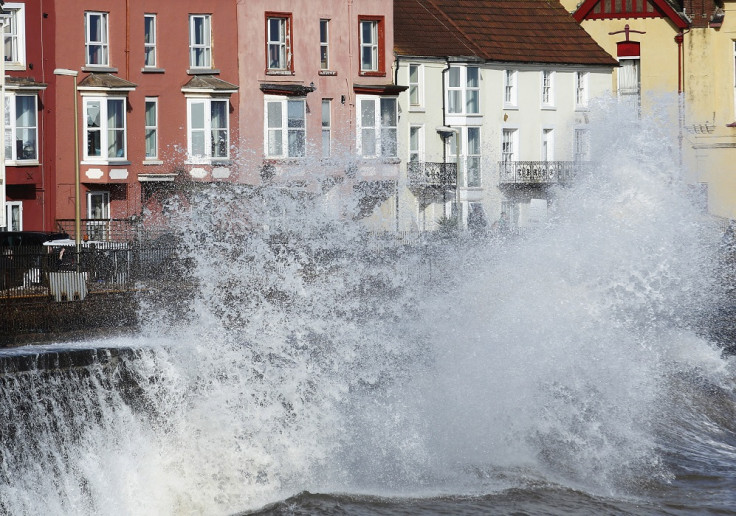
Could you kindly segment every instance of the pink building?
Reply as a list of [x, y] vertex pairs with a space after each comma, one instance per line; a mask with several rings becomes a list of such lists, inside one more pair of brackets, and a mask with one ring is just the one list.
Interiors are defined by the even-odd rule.
[[269, 179], [310, 189], [321, 178], [318, 171], [340, 179], [343, 188], [362, 188], [368, 183], [385, 192], [379, 202], [394, 194], [398, 174], [397, 141], [398, 111], [397, 94], [405, 88], [393, 86], [393, 0], [325, 0], [318, 2], [298, 2], [287, 0], [250, 0], [238, 3], [238, 30], [239, 85], [247, 100], [241, 103], [239, 134], [242, 160], [241, 181], [254, 185]]
[[[229, 0], [198, 1], [186, 0], [147, 2], [140, 0], [58, 0], [44, 3], [49, 35], [44, 42], [47, 59], [45, 74], [53, 100], [50, 112], [56, 132], [53, 167], [56, 179], [56, 204], [52, 209], [65, 228], [71, 232], [75, 206], [74, 97], [75, 81], [78, 106], [79, 161], [81, 188], [81, 218], [86, 219], [83, 230], [91, 238], [103, 238], [112, 230], [111, 219], [130, 220], [141, 213], [142, 205], [153, 203], [166, 186], [178, 181], [216, 181], [230, 177], [238, 133], [237, 47], [236, 2]], [[62, 73], [78, 72], [77, 78], [53, 74], [55, 68]]]

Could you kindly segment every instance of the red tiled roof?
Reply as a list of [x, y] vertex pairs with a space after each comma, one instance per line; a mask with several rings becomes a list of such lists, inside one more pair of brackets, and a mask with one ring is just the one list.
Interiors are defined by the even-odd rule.
[[557, 0], [394, 0], [394, 32], [395, 52], [400, 55], [441, 57], [448, 56], [469, 56], [491, 61], [585, 65], [600, 65], [615, 66], [618, 62], [599, 46], [587, 32], [580, 26]]

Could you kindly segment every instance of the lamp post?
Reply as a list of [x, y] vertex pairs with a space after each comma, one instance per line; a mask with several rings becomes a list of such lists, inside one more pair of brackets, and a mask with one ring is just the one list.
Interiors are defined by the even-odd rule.
[[74, 70], [59, 68], [54, 70], [54, 75], [65, 76], [69, 76], [73, 77], [74, 91], [74, 151], [75, 173], [75, 241], [77, 256], [79, 256], [81, 241], [81, 225], [80, 178], [79, 155], [78, 118], [77, 80], [78, 72]]
[[0, 95], [3, 114], [0, 114], [0, 209], [0, 227], [7, 227], [9, 223], [6, 216], [7, 211], [6, 204], [6, 182], [5, 151], [6, 145], [4, 107], [5, 97], [5, 32], [7, 17], [10, 13], [4, 9], [4, 0], [0, 0], [0, 28], [2, 35], [2, 40], [0, 43], [2, 47], [0, 58]]

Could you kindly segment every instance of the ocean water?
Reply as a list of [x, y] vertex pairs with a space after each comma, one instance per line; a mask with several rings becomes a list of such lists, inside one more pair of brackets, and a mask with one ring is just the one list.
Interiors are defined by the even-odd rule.
[[[702, 214], [683, 179], [670, 125], [664, 120], [640, 118], [616, 103], [602, 104], [591, 115], [593, 170], [555, 192], [548, 223], [516, 236], [430, 236], [409, 244], [367, 234], [357, 217], [362, 201], [332, 192], [318, 197], [275, 189], [212, 188], [170, 207], [175, 228], [185, 229], [182, 253], [193, 264], [193, 288], [178, 298], [149, 296], [142, 310], [143, 329], [135, 335], [0, 351], [0, 513], [12, 515], [467, 514], [736, 514], [736, 370], [726, 342], [711, 337], [714, 315], [731, 302], [724, 278], [721, 228]], [[56, 352], [84, 358], [53, 369], [33, 365]]]

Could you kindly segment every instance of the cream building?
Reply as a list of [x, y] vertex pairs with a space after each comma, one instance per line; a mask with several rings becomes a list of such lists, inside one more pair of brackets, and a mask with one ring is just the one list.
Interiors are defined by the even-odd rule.
[[[569, 180], [588, 158], [586, 123], [588, 102], [596, 96], [610, 94], [612, 68], [617, 62], [599, 47], [559, 5], [540, 1], [519, 2], [478, 1], [472, 10], [463, 10], [452, 1], [394, 0], [396, 71], [397, 83], [409, 87], [399, 95], [399, 153], [405, 173], [399, 183], [399, 227], [406, 230], [434, 230], [445, 220], [459, 217], [464, 227], [487, 227], [504, 218], [512, 226], [522, 227], [544, 220], [552, 186]], [[545, 37], [541, 40], [531, 28], [545, 25]]]

